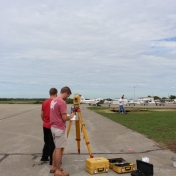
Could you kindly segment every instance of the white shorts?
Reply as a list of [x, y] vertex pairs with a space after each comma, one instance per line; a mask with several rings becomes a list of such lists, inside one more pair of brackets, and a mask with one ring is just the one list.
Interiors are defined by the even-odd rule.
[[57, 128], [51, 127], [51, 130], [53, 138], [55, 145], [56, 148], [65, 148], [67, 144], [67, 139], [65, 134], [65, 130], [62, 130]]

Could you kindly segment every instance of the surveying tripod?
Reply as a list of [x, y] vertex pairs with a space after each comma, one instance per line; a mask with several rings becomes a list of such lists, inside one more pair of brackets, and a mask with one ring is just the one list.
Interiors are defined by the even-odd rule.
[[[87, 147], [90, 157], [91, 158], [93, 158], [92, 152], [90, 146], [90, 144], [86, 130], [84, 121], [83, 120], [80, 107], [79, 108], [80, 102], [80, 95], [75, 95], [73, 99], [74, 107], [71, 109], [75, 112], [74, 113], [77, 117], [77, 119], [75, 121], [76, 137], [77, 145], [79, 155], [80, 153], [80, 143], [81, 139], [80, 134], [80, 126], [81, 128], [81, 132], [83, 132], [83, 134]], [[74, 121], [70, 121], [68, 126], [67, 133], [67, 139], [68, 137], [71, 129], [72, 123]]]

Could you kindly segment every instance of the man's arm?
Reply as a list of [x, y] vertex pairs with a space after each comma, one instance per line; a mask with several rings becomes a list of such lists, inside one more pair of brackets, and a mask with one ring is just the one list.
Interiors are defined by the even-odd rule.
[[62, 114], [62, 118], [64, 121], [68, 121], [72, 118], [73, 118], [75, 114], [73, 112], [72, 115], [71, 113], [68, 117], [67, 114]]
[[40, 114], [42, 121], [44, 121], [44, 114], [42, 110], [41, 112], [41, 116]]

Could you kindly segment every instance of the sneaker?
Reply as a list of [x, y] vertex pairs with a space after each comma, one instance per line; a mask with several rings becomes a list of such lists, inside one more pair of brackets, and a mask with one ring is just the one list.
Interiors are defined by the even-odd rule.
[[49, 161], [49, 159], [47, 158], [41, 158], [40, 162], [41, 161]]

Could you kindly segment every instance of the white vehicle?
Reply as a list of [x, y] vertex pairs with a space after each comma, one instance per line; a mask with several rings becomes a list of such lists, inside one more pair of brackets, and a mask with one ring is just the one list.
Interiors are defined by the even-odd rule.
[[104, 103], [104, 99], [102, 98], [91, 99], [87, 100], [81, 95], [80, 103], [85, 104], [94, 105], [95, 106], [99, 106], [99, 105]]
[[176, 104], [176, 99], [174, 99], [173, 102], [173, 104]]

